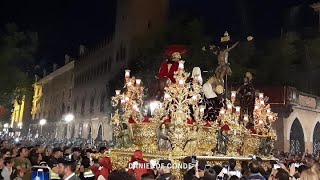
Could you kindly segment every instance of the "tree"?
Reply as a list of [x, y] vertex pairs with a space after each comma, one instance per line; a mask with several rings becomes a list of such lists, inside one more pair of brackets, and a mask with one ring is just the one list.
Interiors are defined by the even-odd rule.
[[24, 32], [19, 30], [16, 24], [12, 23], [7, 24], [4, 32], [0, 37], [0, 97], [0, 106], [10, 109], [13, 101], [17, 97], [22, 97], [22, 96], [32, 92], [32, 83], [33, 77], [32, 77], [33, 56], [36, 50], [38, 42], [37, 34], [33, 32]]

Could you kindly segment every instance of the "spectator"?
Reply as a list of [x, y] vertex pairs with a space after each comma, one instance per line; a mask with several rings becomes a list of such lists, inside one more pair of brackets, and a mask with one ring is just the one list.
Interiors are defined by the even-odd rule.
[[19, 169], [16, 169], [12, 175], [12, 179], [15, 180], [22, 180], [22, 179], [24, 175], [23, 171]]
[[1, 154], [3, 154], [3, 157], [4, 159], [8, 157], [11, 157], [11, 153], [10, 149], [3, 148], [2, 150], [1, 148]]
[[76, 161], [69, 158], [70, 157], [66, 157], [62, 159], [59, 164], [59, 168], [58, 173], [60, 177], [62, 177], [63, 180], [80, 180], [80, 178], [79, 177], [75, 175], [75, 170], [76, 172], [77, 165]]
[[217, 175], [213, 168], [209, 168], [208, 170], [207, 168], [204, 174], [203, 180], [215, 180], [217, 177]]
[[14, 167], [23, 171], [24, 175], [23, 180], [27, 180], [31, 179], [31, 163], [29, 159], [27, 158], [29, 155], [29, 150], [25, 147], [23, 147], [18, 150], [19, 157], [15, 158], [14, 163]]
[[309, 169], [307, 170], [306, 170], [301, 173], [300, 180], [319, 180], [319, 177], [317, 173], [312, 171], [313, 170]]
[[107, 180], [135, 180], [134, 176], [133, 176], [127, 172], [122, 170], [114, 170], [116, 171], [112, 171], [109, 176]]
[[276, 179], [279, 180], [289, 180], [289, 176], [290, 177], [288, 172], [285, 170], [281, 168], [280, 167], [277, 171], [277, 172], [275, 176]]
[[10, 180], [11, 175], [13, 170], [13, 165], [14, 163], [13, 158], [9, 157], [6, 157], [4, 160], [4, 167], [1, 173], [1, 177], [2, 176], [4, 180]]
[[153, 174], [149, 174], [147, 173], [148, 174], [144, 174], [141, 176], [141, 180], [155, 180], [155, 178]]
[[260, 170], [260, 164], [257, 160], [253, 160], [249, 165], [249, 169], [251, 174], [249, 175], [247, 179], [250, 180], [265, 180], [265, 178], [261, 175]]
[[157, 180], [171, 180], [175, 179], [175, 177], [171, 172], [171, 166], [172, 164], [170, 160], [161, 160], [159, 161], [160, 167], [158, 171], [159, 171], [159, 178], [158, 176]]

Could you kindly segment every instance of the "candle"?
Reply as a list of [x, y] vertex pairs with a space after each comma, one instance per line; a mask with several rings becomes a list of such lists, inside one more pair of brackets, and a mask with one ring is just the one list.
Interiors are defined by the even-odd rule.
[[235, 131], [234, 129], [234, 135], [238, 134], [237, 133], [236, 129]]
[[170, 98], [171, 96], [167, 93], [164, 94], [164, 99], [166, 99], [166, 100]]
[[254, 109], [257, 110], [259, 109], [259, 106], [257, 105], [255, 105]]
[[178, 70], [183, 71], [184, 69], [184, 62], [186, 61], [180, 60], [179, 63]]
[[125, 102], [128, 102], [129, 101], [129, 97], [125, 97], [124, 101], [125, 99]]
[[121, 91], [122, 90], [116, 90], [115, 89], [116, 95], [120, 95]]
[[225, 113], [225, 109], [221, 109], [219, 113], [221, 114], [219, 115], [224, 115]]
[[121, 99], [121, 104], [124, 104], [125, 102], [125, 100], [123, 99]]
[[262, 100], [263, 100], [264, 96], [264, 93], [259, 93], [259, 99]]
[[195, 94], [193, 97], [192, 95], [192, 100], [195, 101], [197, 101], [197, 96]]
[[205, 109], [202, 105], [200, 108], [200, 113], [203, 114], [204, 113], [204, 109]]
[[244, 115], [244, 116], [243, 120], [246, 121], [248, 121], [248, 115]]
[[141, 79], [136, 79], [136, 87], [140, 87], [141, 81]]
[[182, 85], [184, 84], [184, 80], [179, 80], [179, 84]]
[[227, 108], [228, 112], [232, 112], [232, 104], [227, 104]]
[[261, 105], [264, 105], [265, 103], [262, 99], [260, 102]]
[[125, 70], [125, 78], [129, 78], [130, 76], [130, 70]]
[[267, 111], [268, 114], [272, 113], [271, 112], [270, 108], [268, 108]]
[[236, 115], [240, 115], [240, 109], [242, 109], [238, 106], [235, 107], [236, 111]]
[[268, 117], [269, 121], [273, 120], [273, 116], [271, 115], [269, 116]]
[[263, 123], [263, 121], [261, 120], [259, 120], [259, 124], [262, 125]]
[[231, 94], [231, 100], [233, 100], [233, 102], [236, 98], [236, 94], [237, 92], [236, 91], [232, 91]]
[[127, 85], [128, 88], [130, 88], [132, 84], [132, 82], [128, 82]]

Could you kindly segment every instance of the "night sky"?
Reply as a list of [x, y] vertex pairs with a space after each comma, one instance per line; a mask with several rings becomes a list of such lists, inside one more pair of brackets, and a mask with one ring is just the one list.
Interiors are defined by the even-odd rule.
[[[1, 29], [7, 22], [14, 22], [18, 24], [22, 30], [31, 30], [39, 33], [40, 44], [39, 51], [36, 58], [38, 62], [54, 62], [63, 63], [65, 52], [74, 56], [77, 54], [79, 45], [83, 44], [90, 48], [103, 39], [113, 33], [114, 29], [115, 18], [116, 0], [22, 0], [1, 0], [0, 7], [0, 19]], [[250, 33], [257, 38], [264, 39], [279, 36], [282, 28], [285, 23], [283, 19], [284, 10], [296, 5], [303, 4], [307, 7], [307, 4], [316, 0], [222, 0], [218, 1], [208, 0], [171, 0], [171, 18], [182, 14], [187, 17], [195, 17], [200, 19], [205, 22], [206, 33], [216, 36], [227, 30], [236, 36], [245, 36]], [[308, 18], [308, 20], [303, 20], [302, 27], [314, 23], [312, 19]]]

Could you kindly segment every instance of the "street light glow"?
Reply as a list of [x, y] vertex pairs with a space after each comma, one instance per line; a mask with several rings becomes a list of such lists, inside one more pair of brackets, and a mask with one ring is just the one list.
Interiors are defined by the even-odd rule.
[[4, 128], [8, 128], [9, 126], [8, 122], [7, 124], [6, 122], [4, 125]]
[[41, 126], [45, 124], [46, 124], [47, 120], [45, 119], [41, 119], [39, 122], [39, 123]]
[[65, 117], [65, 121], [68, 123], [74, 120], [74, 115], [72, 114], [67, 114]]

